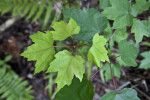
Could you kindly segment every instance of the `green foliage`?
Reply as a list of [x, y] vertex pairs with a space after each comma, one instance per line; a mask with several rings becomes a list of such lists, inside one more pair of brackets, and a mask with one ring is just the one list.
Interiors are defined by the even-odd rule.
[[[101, 74], [104, 74], [105, 80], [106, 81], [110, 80], [111, 79], [112, 79], [110, 67], [108, 62], [102, 69], [101, 71], [104, 72]], [[120, 78], [121, 72], [120, 68], [121, 68], [119, 65], [115, 64], [111, 64], [111, 66], [112, 72], [115, 77]]]
[[78, 24], [71, 18], [68, 24], [67, 25], [64, 21], [56, 22], [50, 27], [54, 28], [55, 31], [51, 31], [51, 32], [53, 35], [54, 40], [63, 40], [70, 36], [74, 34], [78, 34], [80, 30], [80, 27], [76, 25]]
[[85, 11], [78, 9], [64, 9], [63, 12], [64, 15], [67, 20], [70, 20], [68, 19], [72, 18], [78, 23], [76, 24], [80, 26], [80, 33], [76, 35], [74, 35], [74, 37], [75, 39], [80, 40], [91, 42], [92, 41], [92, 37], [96, 34], [94, 33], [98, 33], [103, 32], [107, 25], [107, 19], [100, 14], [100, 12], [99, 12], [95, 9], [91, 8], [93, 9], [87, 10], [89, 11]]
[[10, 68], [10, 65], [6, 63], [8, 62], [13, 58], [11, 57], [13, 56], [9, 55], [5, 57], [4, 60], [1, 60], [0, 58], [0, 67], [5, 68]]
[[99, 0], [99, 8], [101, 9], [105, 9], [106, 7], [110, 7], [111, 6], [110, 1], [111, 0]]
[[133, 18], [131, 14], [130, 16], [131, 10], [131, 5], [128, 0], [110, 0], [110, 2], [112, 6], [110, 7], [105, 8], [103, 12], [101, 13], [109, 19], [112, 20], [114, 20], [113, 28], [115, 29], [118, 28], [116, 29], [121, 29], [127, 26], [131, 26], [132, 24], [132, 20]]
[[136, 2], [137, 3], [133, 4], [132, 12], [131, 12], [135, 18], [139, 13], [141, 13], [146, 10], [148, 10], [150, 5], [149, 4], [146, 0], [136, 0]]
[[[27, 50], [21, 55], [25, 57], [30, 61], [37, 61], [36, 64], [35, 73], [47, 70], [47, 72], [57, 72], [57, 77], [55, 81], [57, 84], [57, 91], [56, 100], [63, 100], [61, 99], [68, 100], [92, 100], [93, 96], [93, 88], [89, 82], [84, 75], [84, 61], [82, 57], [86, 58], [86, 56], [81, 53], [88, 53], [88, 60], [86, 63], [90, 60], [90, 65], [94, 62], [97, 67], [100, 67], [100, 62], [107, 62], [106, 66], [101, 70], [101, 74], [103, 78], [107, 81], [111, 79], [111, 70], [109, 70], [109, 62], [110, 64], [109, 57], [112, 56], [118, 56], [120, 52], [120, 57], [116, 59], [119, 63], [119, 65], [115, 64], [111, 64], [112, 66], [112, 71], [114, 76], [120, 78], [121, 73], [120, 69], [122, 65], [125, 66], [133, 66], [133, 67], [137, 66], [136, 59], [138, 55], [138, 45], [134, 46], [134, 42], [127, 42], [128, 35], [127, 32], [131, 28], [131, 32], [135, 34], [136, 45], [143, 40], [143, 36], [150, 37], [150, 26], [149, 21], [145, 20], [140, 20], [135, 17], [140, 13], [148, 9], [149, 5], [146, 0], [142, 1], [138, 0], [133, 4], [127, 0], [100, 0], [100, 9], [105, 10], [101, 13], [95, 9], [90, 9], [87, 11], [73, 8], [71, 9], [64, 9], [63, 12], [65, 18], [68, 22], [68, 25], [63, 21], [58, 22], [54, 22], [51, 27], [55, 30], [51, 31], [46, 31], [46, 35], [40, 32], [31, 36], [32, 41], [36, 44], [29, 46]], [[102, 97], [102, 100], [127, 100], [125, 99], [134, 100], [139, 100], [136, 92], [132, 89], [124, 89], [116, 94], [115, 91], [111, 91], [111, 92]], [[141, 55], [145, 58], [142, 62], [139, 68], [143, 68], [148, 69], [149, 59], [148, 57], [149, 53], [145, 53]], [[119, 51], [113, 52], [113, 47], [116, 42], [118, 45]], [[64, 47], [62, 48], [56, 49], [58, 53], [55, 55], [54, 47]], [[109, 24], [107, 18], [114, 21], [113, 25]], [[56, 46], [53, 46], [53, 40], [61, 40], [56, 43]], [[84, 46], [88, 46], [90, 47], [80, 49], [76, 49], [77, 47], [81, 47]], [[37, 6], [30, 10], [33, 12], [39, 7]], [[36, 20], [41, 13], [39, 12], [34, 20]], [[29, 13], [29, 16], [27, 16], [27, 20], [33, 15]], [[69, 41], [61, 43], [59, 43], [63, 40], [69, 40]], [[73, 41], [72, 45], [70, 44], [70, 40], [74, 40]], [[91, 43], [93, 42], [92, 46], [88, 44], [83, 43]], [[42, 12], [44, 6], [40, 6]], [[74, 37], [71, 39], [68, 39], [69, 36]], [[50, 10], [46, 12], [50, 15]], [[63, 50], [65, 46], [68, 50]], [[81, 56], [76, 55], [76, 52], [81, 55]], [[91, 66], [88, 72], [92, 70]], [[73, 51], [71, 55], [70, 51]], [[128, 25], [130, 28], [127, 28]], [[43, 22], [46, 23], [46, 21]]]
[[90, 81], [88, 80], [87, 79], [85, 75], [84, 76], [82, 80], [82, 82], [80, 82], [80, 80], [78, 78], [74, 77], [71, 85], [70, 86], [66, 86], [59, 91], [56, 96], [56, 100], [92, 100], [92, 99], [94, 95], [94, 88]]
[[100, 100], [140, 100], [137, 96], [137, 92], [133, 89], [130, 88], [126, 88], [122, 90], [116, 94], [116, 92], [114, 91], [112, 91], [104, 95]]
[[35, 67], [35, 74], [41, 72], [41, 71], [45, 71], [49, 66], [50, 62], [54, 59], [55, 52], [53, 46], [53, 37], [51, 32], [50, 31], [46, 31], [46, 33], [38, 32], [36, 32], [38, 33], [30, 36], [30, 37], [35, 44], [33, 44], [27, 48], [27, 50], [22, 53], [21, 56], [23, 56], [29, 59], [27, 60], [29, 61], [37, 61], [35, 65], [36, 69]]
[[83, 76], [84, 72], [84, 68], [83, 64], [84, 60], [80, 57], [82, 56], [72, 56], [67, 50], [63, 50], [65, 51], [62, 51], [56, 54], [55, 57], [56, 59], [52, 62], [51, 63], [49, 68], [47, 72], [57, 72], [58, 70], [58, 74], [56, 79], [57, 85], [57, 89], [58, 91], [66, 85], [68, 85], [68, 87], [71, 83], [74, 76], [74, 75], [82, 81]]
[[144, 69], [145, 69], [145, 70], [150, 68], [150, 51], [146, 51], [146, 52], [141, 53], [141, 56], [145, 58], [142, 60], [140, 65], [139, 68]]
[[136, 43], [137, 44], [142, 41], [144, 35], [148, 37], [149, 37], [150, 33], [149, 28], [149, 22], [147, 21], [142, 21], [135, 19], [133, 20], [133, 24], [131, 32], [134, 33], [135, 33], [135, 37]]
[[43, 16], [44, 12], [45, 12], [45, 9], [47, 9], [45, 16], [44, 14], [45, 19], [44, 17], [44, 26], [46, 26], [48, 22], [48, 21], [50, 18], [51, 12], [53, 8], [52, 7], [52, 3], [53, 3], [52, 1], [44, 0], [1, 0], [0, 3], [0, 12], [2, 16], [4, 14], [11, 11], [12, 13], [12, 15], [13, 17], [19, 15], [22, 17], [27, 16], [26, 18], [27, 20], [32, 19], [32, 22], [34, 22], [42, 16]]
[[127, 39], [128, 35], [126, 31], [126, 28], [122, 28], [124, 29], [120, 29], [116, 30], [116, 33], [114, 35], [112, 40], [118, 43], [122, 40], [123, 40]]
[[7, 100], [32, 100], [33, 98], [34, 97], [29, 94], [33, 92], [31, 89], [31, 87], [27, 87], [26, 89], [27, 81], [21, 81], [21, 78], [18, 77], [16, 73], [13, 72], [13, 73], [9, 71], [6, 70], [6, 68], [0, 68], [0, 98], [3, 99], [5, 98]]
[[90, 62], [94, 62], [97, 67], [100, 67], [100, 61], [105, 62], [106, 61], [110, 62], [107, 53], [108, 55], [108, 52], [105, 47], [107, 41], [103, 36], [99, 36], [98, 32], [96, 35], [95, 33], [95, 36], [93, 38], [93, 44], [88, 53], [88, 59]]
[[55, 82], [54, 76], [55, 78], [56, 73], [51, 73], [47, 75], [44, 77], [44, 79], [48, 79], [48, 86], [47, 84], [46, 89], [48, 89], [48, 94], [49, 92], [50, 99], [54, 99], [55, 95], [56, 95], [57, 91], [53, 92], [53, 88], [54, 90], [53, 85], [55, 84], [54, 80]]
[[125, 40], [122, 40], [119, 44], [119, 51], [121, 55], [121, 59], [125, 64], [127, 66], [137, 66], [137, 64], [135, 60], [138, 54], [137, 48], [135, 47], [133, 47], [135, 46], [131, 44]]

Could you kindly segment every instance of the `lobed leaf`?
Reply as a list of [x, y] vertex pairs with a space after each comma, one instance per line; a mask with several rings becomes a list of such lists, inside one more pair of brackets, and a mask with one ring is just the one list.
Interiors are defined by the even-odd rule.
[[147, 20], [146, 22], [145, 20], [143, 21], [137, 20], [139, 19], [135, 19], [134, 18], [132, 27], [131, 32], [135, 34], [135, 36], [136, 44], [137, 44], [142, 41], [143, 37], [144, 36], [150, 37], [148, 36], [150, 36], [150, 32], [149, 29], [150, 31], [149, 26], [150, 26]]
[[51, 32], [50, 31], [46, 31], [46, 33], [45, 34], [41, 32], [36, 32], [38, 33], [30, 36], [30, 37], [35, 44], [33, 44], [27, 48], [27, 50], [22, 53], [21, 56], [25, 56], [23, 57], [28, 58], [28, 61], [36, 61], [35, 68], [35, 74], [41, 72], [41, 71], [45, 71], [49, 66], [50, 62], [53, 61], [55, 53], [53, 46], [53, 37]]
[[137, 64], [135, 60], [138, 54], [138, 51], [136, 47], [133, 47], [135, 46], [131, 44], [125, 40], [121, 40], [123, 41], [119, 42], [119, 51], [121, 55], [121, 60], [124, 61], [122, 62], [126, 64], [126, 66], [137, 66]]
[[101, 99], [102, 100], [140, 100], [137, 95], [137, 92], [133, 89], [129, 88], [125, 88], [116, 94], [116, 92], [114, 91], [112, 91], [104, 95]]
[[148, 10], [150, 6], [149, 3], [145, 0], [136, 0], [136, 3], [131, 6], [133, 6], [131, 12], [134, 17], [135, 17], [140, 13], [141, 13], [146, 10]]
[[110, 2], [112, 6], [110, 7], [105, 8], [103, 12], [101, 13], [109, 19], [112, 20], [114, 20], [113, 28], [116, 29], [121, 29], [127, 26], [131, 26], [133, 22], [132, 23], [133, 17], [130, 15], [131, 11], [131, 5], [128, 0], [110, 0]]
[[80, 30], [80, 27], [76, 25], [78, 24], [71, 18], [68, 24], [67, 25], [64, 21], [56, 22], [52, 25], [52, 29], [53, 27], [55, 31], [51, 31], [53, 35], [54, 40], [63, 40], [70, 36], [74, 34], [78, 34]]
[[145, 58], [145, 59], [142, 60], [140, 65], [139, 68], [141, 69], [145, 69], [145, 70], [150, 68], [150, 51], [146, 51], [146, 52], [141, 53], [141, 56]]
[[74, 76], [75, 75], [78, 79], [79, 77], [80, 82], [81, 82], [83, 77], [84, 71], [84, 67], [83, 65], [84, 61], [82, 57], [80, 56], [72, 56], [67, 50], [63, 50], [63, 51], [58, 52], [55, 56], [56, 59], [52, 62], [51, 63], [49, 68], [47, 72], [58, 72], [57, 79], [56, 77], [57, 89], [58, 91], [66, 85], [68, 85], [68, 87], [71, 83]]
[[103, 36], [99, 36], [98, 32], [96, 35], [95, 33], [95, 36], [93, 38], [93, 44], [88, 53], [88, 59], [91, 63], [93, 61], [97, 67], [100, 67], [100, 61], [104, 62], [107, 61], [109, 62], [109, 58], [107, 54], [108, 54], [108, 52], [105, 47], [107, 41]]
[[79, 40], [81, 40], [90, 42], [92, 41], [92, 37], [96, 34], [94, 33], [99, 33], [105, 31], [103, 30], [107, 27], [107, 23], [108, 23], [106, 18], [101, 15], [100, 12], [99, 12], [95, 9], [93, 8], [87, 11], [85, 11], [78, 9], [64, 9], [63, 12], [64, 15], [67, 20], [70, 20], [68, 19], [73, 18], [77, 23], [80, 27], [80, 34], [72, 36], [76, 39]]

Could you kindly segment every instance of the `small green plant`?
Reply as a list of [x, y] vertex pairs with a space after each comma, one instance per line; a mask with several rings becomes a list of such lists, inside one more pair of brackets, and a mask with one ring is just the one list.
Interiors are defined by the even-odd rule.
[[53, 93], [53, 88], [54, 90], [53, 86], [55, 82], [54, 75], [55, 77], [56, 73], [52, 73], [50, 74], [49, 74], [43, 78], [48, 79], [48, 86], [47, 84], [46, 89], [48, 89], [48, 92], [51, 100], [53, 100], [57, 92], [55, 89]]
[[27, 84], [27, 81], [22, 81], [20, 77], [19, 79], [19, 76], [12, 70], [10, 65], [6, 63], [8, 62], [13, 58], [11, 57], [13, 56], [9, 55], [5, 57], [4, 60], [0, 60], [0, 97], [1, 99], [12, 100], [32, 100], [33, 98], [32, 94], [31, 96], [30, 94], [34, 91], [31, 88], [31, 86], [27, 88], [26, 89]]
[[13, 58], [11, 57], [13, 56], [9, 55], [5, 57], [4, 60], [1, 60], [0, 58], [0, 67], [6, 68], [10, 68], [12, 67], [8, 64], [6, 63], [8, 62]]
[[44, 27], [48, 26], [49, 21], [57, 20], [60, 14], [54, 11], [53, 5], [54, 7], [54, 4], [57, 8], [58, 9], [62, 9], [60, 8], [59, 8], [58, 4], [55, 3], [62, 1], [60, 2], [63, 2], [66, 7], [68, 7], [69, 3], [68, 4], [68, 0], [0, 0], [0, 14], [2, 15], [9, 12], [12, 12], [12, 17], [19, 16], [22, 18], [23, 17], [27, 18], [25, 19], [27, 20], [31, 20], [31, 22], [35, 22], [35, 21], [39, 20], [39, 22], [41, 22], [43, 28], [46, 28]]
[[[148, 20], [141, 20], [137, 17], [139, 13], [141, 13], [149, 8], [150, 2], [145, 0], [141, 2], [141, 0], [136, 0], [136, 3], [132, 3], [127, 0], [107, 0], [109, 4], [102, 7], [104, 11], [100, 13], [97, 9], [92, 8], [87, 11], [73, 8], [69, 9], [64, 9], [63, 12], [65, 19], [69, 22], [62, 21], [53, 23], [52, 27], [54, 31], [36, 32], [38, 33], [30, 36], [30, 37], [34, 43], [30, 46], [21, 55], [28, 59], [28, 61], [36, 61], [35, 68], [35, 74], [45, 70], [47, 74], [48, 73], [57, 72], [57, 77], [55, 81], [57, 84], [57, 89], [56, 100], [92, 100], [94, 95], [94, 90], [93, 86], [89, 81], [97, 72], [101, 70], [103, 75], [105, 75], [106, 81], [112, 79], [115, 91], [111, 91], [102, 97], [101, 100], [116, 100], [120, 99], [125, 100], [128, 98], [128, 100], [140, 100], [135, 90], [130, 88], [127, 88], [120, 91], [117, 91], [114, 78], [113, 76], [120, 77], [121, 72], [120, 71], [120, 65], [122, 64], [128, 67], [137, 67], [136, 59], [138, 55], [138, 51], [137, 47], [132, 43], [126, 40], [128, 36], [126, 30], [127, 32], [127, 27], [131, 27], [131, 32], [135, 34], [136, 46], [142, 41], [143, 36], [150, 37], [149, 27], [150, 25]], [[85, 47], [83, 46], [88, 46], [87, 53], [88, 51], [87, 57], [89, 62], [96, 64], [94, 65], [100, 69], [95, 73], [87, 80], [84, 70], [84, 60], [82, 56], [76, 55], [80, 53], [76, 49], [78, 48]], [[118, 45], [118, 51], [115, 57], [116, 63], [112, 62], [109, 58], [114, 54], [112, 50], [113, 44], [115, 41]], [[54, 45], [54, 41], [68, 40], [68, 38], [72, 39], [72, 45]], [[55, 55], [55, 48], [62, 48], [60, 47], [67, 48], [72, 48], [72, 50], [68, 49], [58, 51]], [[146, 63], [148, 59], [146, 55], [147, 53], [141, 55], [146, 58], [142, 61]], [[110, 25], [108, 19], [114, 21], [113, 26]], [[147, 66], [141, 65], [141, 68], [147, 68]], [[107, 3], [103, 1], [105, 0], [100, 0], [100, 2]], [[79, 40], [80, 42], [75, 42]], [[77, 44], [81, 43], [83, 44]]]
[[31, 96], [30, 94], [34, 91], [32, 89], [31, 91], [31, 86], [27, 88], [26, 89], [27, 81], [21, 81], [21, 77], [20, 79], [17, 74], [13, 71], [11, 69], [1, 68], [0, 69], [0, 98], [3, 99], [5, 98], [7, 100], [32, 100], [33, 98], [32, 94]]

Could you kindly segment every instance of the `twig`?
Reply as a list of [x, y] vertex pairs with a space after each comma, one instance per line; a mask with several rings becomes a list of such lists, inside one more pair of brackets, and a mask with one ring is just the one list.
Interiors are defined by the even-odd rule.
[[105, 62], [103, 66], [98, 69], [100, 70], [98, 70], [93, 74], [92, 74], [88, 80], [89, 80], [95, 76], [105, 65], [106, 64]]
[[73, 46], [53, 46], [56, 47], [75, 47]]
[[4, 23], [1, 25], [0, 26], [0, 34], [13, 25], [16, 21], [20, 19], [20, 18], [21, 17], [17, 16], [16, 17], [9, 19]]
[[117, 87], [117, 91], [119, 91], [123, 89], [123, 88], [127, 86], [132, 82], [129, 81], [125, 83], [118, 88]]
[[116, 94], [117, 92], [116, 87], [113, 75], [113, 73], [111, 68], [111, 64], [109, 63], [110, 68], [112, 77], [115, 90]]
[[71, 35], [71, 38], [73, 42], [73, 57], [75, 54], [75, 49], [76, 45], [75, 47], [75, 41], [73, 37]]
[[77, 47], [88, 46], [92, 46], [88, 44], [85, 44], [76, 46]]
[[142, 91], [135, 87], [133, 88], [135, 89], [144, 96], [149, 100], [150, 100], [150, 97]]
[[149, 20], [150, 18], [138, 17], [135, 18], [142, 19]]
[[107, 43], [109, 43], [111, 39], [112, 39], [115, 34], [117, 30], [115, 30], [112, 35], [108, 40]]

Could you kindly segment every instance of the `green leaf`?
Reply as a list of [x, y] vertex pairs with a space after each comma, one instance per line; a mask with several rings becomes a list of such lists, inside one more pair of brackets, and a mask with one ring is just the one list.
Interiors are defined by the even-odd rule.
[[80, 82], [78, 78], [74, 77], [71, 85], [70, 86], [66, 86], [59, 91], [56, 95], [56, 100], [92, 100], [92, 99], [94, 95], [94, 88], [90, 81], [87, 79], [85, 75], [84, 76], [82, 80], [82, 82]]
[[[105, 80], [107, 81], [111, 79], [112, 79], [112, 77], [110, 67], [108, 62], [102, 69], [103, 73], [104, 71]], [[115, 77], [120, 78], [121, 73], [120, 66], [116, 64], [111, 64], [111, 66], [112, 72]]]
[[134, 18], [132, 27], [131, 32], [135, 34], [135, 36], [136, 44], [137, 44], [142, 41], [144, 35], [148, 37], [149, 37], [149, 33], [150, 35], [149, 30], [148, 24], [149, 25], [148, 21], [143, 20], [145, 21], [141, 21], [136, 19], [135, 19]]
[[126, 28], [122, 28], [124, 29], [120, 29], [116, 30], [116, 32], [113, 37], [113, 41], [114, 41], [118, 43], [122, 40], [123, 40], [127, 39], [128, 35], [126, 31]]
[[111, 6], [110, 1], [111, 0], [99, 0], [99, 7], [100, 9], [104, 9]]
[[73, 18], [77, 23], [80, 27], [80, 34], [76, 35], [74, 35], [74, 38], [78, 40], [81, 40], [90, 42], [92, 41], [92, 37], [96, 34], [94, 33], [99, 33], [103, 31], [105, 31], [103, 30], [107, 27], [107, 23], [108, 23], [106, 18], [101, 15], [100, 12], [99, 12], [95, 9], [91, 8], [93, 9], [87, 10], [89, 11], [85, 11], [78, 9], [64, 9], [63, 12], [64, 15], [67, 20], [69, 20], [69, 18]]
[[121, 29], [127, 26], [131, 26], [132, 25], [132, 21], [133, 17], [130, 15], [131, 5], [128, 0], [110, 0], [110, 2], [112, 6], [113, 7], [109, 7], [105, 8], [103, 12], [101, 13], [109, 19], [112, 20], [114, 20], [113, 28], [116, 29]]
[[95, 36], [93, 38], [93, 44], [88, 53], [88, 59], [90, 62], [94, 62], [97, 67], [100, 67], [100, 61], [104, 62], [107, 61], [109, 62], [109, 58], [107, 54], [108, 54], [108, 52], [105, 47], [107, 40], [103, 37], [105, 36], [99, 36], [98, 32], [96, 35], [95, 33]]
[[30, 36], [30, 37], [35, 44], [33, 44], [27, 48], [27, 50], [22, 53], [21, 56], [25, 56], [23, 57], [28, 58], [28, 61], [36, 61], [35, 68], [35, 74], [39, 72], [44, 71], [48, 68], [50, 63], [54, 58], [55, 52], [53, 46], [53, 37], [51, 32], [50, 31], [46, 31], [46, 34], [45, 34], [41, 32], [36, 32], [38, 33]]
[[43, 3], [39, 5], [39, 7], [38, 11], [34, 17], [32, 21], [33, 22], [35, 22], [41, 15], [44, 11], [45, 5], [45, 3]]
[[45, 15], [44, 22], [44, 28], [46, 26], [49, 21], [51, 14], [52, 10], [53, 10], [52, 6], [52, 2], [49, 2], [48, 6], [46, 10], [47, 10]]
[[12, 55], [9, 55], [5, 57], [4, 61], [7, 62], [11, 60], [12, 59]]
[[23, 17], [28, 13], [32, 6], [32, 3], [29, 3], [25, 8], [23, 11], [23, 14], [22, 12], [21, 17]]
[[109, 23], [103, 33], [104, 36], [108, 41], [109, 39], [112, 35], [112, 29], [110, 25]]
[[130, 88], [125, 88], [119, 92], [118, 91], [117, 95], [115, 91], [112, 91], [104, 95], [101, 99], [102, 100], [140, 100], [137, 95], [137, 93], [134, 89]]
[[54, 40], [63, 40], [70, 36], [74, 34], [78, 34], [80, 30], [80, 27], [76, 25], [78, 24], [71, 18], [68, 24], [67, 25], [64, 21], [56, 22], [52, 25], [52, 29], [53, 27], [55, 31], [51, 31], [53, 35]]
[[14, 7], [12, 15], [13, 17], [19, 15], [17, 14], [21, 14], [20, 13], [25, 6], [25, 4], [16, 4], [18, 5], [14, 5], [16, 6]]
[[72, 56], [71, 53], [66, 50], [64, 50], [60, 52], [55, 55], [55, 59], [56, 58], [53, 62], [52, 61], [49, 68], [47, 72], [58, 72], [57, 79], [56, 77], [57, 89], [58, 91], [66, 85], [68, 85], [68, 87], [71, 83], [74, 76], [74, 75], [78, 78], [79, 78], [81, 83], [83, 76], [84, 72], [84, 68], [83, 64], [84, 62], [83, 58], [80, 57], [82, 56]]
[[121, 55], [121, 60], [128, 66], [134, 66], [132, 67], [137, 66], [137, 64], [135, 60], [138, 54], [138, 51], [136, 47], [135, 48], [133, 44], [131, 44], [125, 40], [121, 40], [123, 41], [119, 42], [119, 51]]
[[5, 61], [1, 60], [0, 61], [0, 66], [3, 66], [5, 63]]
[[133, 7], [131, 11], [131, 12], [135, 18], [139, 13], [143, 13], [142, 12], [149, 9], [149, 5], [147, 1], [145, 0], [136, 0], [136, 3], [131, 7]]
[[142, 69], [149, 69], [150, 67], [150, 51], [146, 51], [146, 52], [141, 53], [141, 56], [145, 58], [145, 59], [142, 60], [140, 65], [139, 68]]
[[38, 7], [38, 2], [34, 2], [34, 4], [32, 4], [32, 7], [29, 14], [26, 19], [28, 20], [29, 19], [34, 15]]

